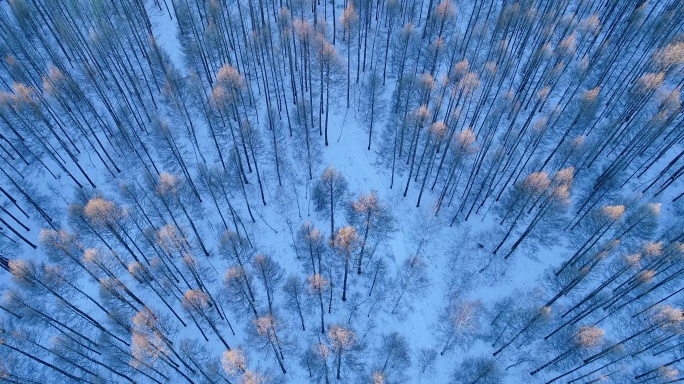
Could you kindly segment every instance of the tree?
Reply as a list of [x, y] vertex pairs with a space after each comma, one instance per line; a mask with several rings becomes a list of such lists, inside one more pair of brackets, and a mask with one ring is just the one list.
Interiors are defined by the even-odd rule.
[[452, 383], [457, 384], [469, 384], [473, 383], [484, 384], [498, 384], [502, 383], [505, 376], [504, 372], [496, 360], [489, 357], [471, 357], [465, 359], [454, 372], [452, 376]]
[[282, 284], [284, 277], [284, 273], [283, 269], [279, 264], [269, 256], [261, 254], [257, 254], [252, 261], [252, 265], [255, 271], [256, 278], [260, 281], [263, 286], [267, 296], [268, 314], [273, 316], [274, 312], [275, 295], [278, 291], [278, 289]]
[[[133, 325], [132, 340], [132, 354], [138, 359], [142, 361], [150, 361], [153, 365], [157, 359], [163, 362], [173, 369], [186, 379], [190, 381], [189, 377], [183, 371], [179, 369], [179, 363], [183, 364], [186, 369], [193, 375], [195, 372], [176, 351], [173, 346], [173, 342], [169, 338], [169, 334], [174, 331], [167, 326], [168, 322], [156, 314], [150, 309], [146, 307], [133, 316], [132, 321]], [[178, 359], [178, 363], [172, 359], [171, 355]]]
[[264, 375], [260, 372], [251, 370], [247, 368], [247, 359], [242, 349], [238, 348], [238, 349], [224, 351], [224, 352], [221, 358], [221, 365], [225, 373], [230, 377], [242, 384], [266, 384], [270, 382], [269, 377]]
[[322, 173], [320, 178], [313, 187], [312, 198], [317, 212], [328, 215], [330, 222], [330, 239], [333, 240], [335, 236], [335, 214], [336, 208], [344, 206], [346, 197], [348, 190], [347, 182], [343, 175], [341, 174], [330, 165]]
[[[479, 147], [476, 142], [476, 134], [469, 128], [454, 134], [453, 138], [450, 144], [448, 143], [448, 150], [452, 155], [445, 182], [444, 183], [437, 202], [436, 214], [438, 214], [445, 199], [451, 190], [455, 191], [458, 186], [457, 170], [459, 174], [467, 159], [479, 151]], [[447, 157], [447, 151], [445, 148], [445, 152], [437, 169], [434, 181], [431, 189], [434, 189], [439, 177], [440, 171], [444, 162]]]
[[480, 327], [480, 319], [482, 303], [479, 301], [470, 301], [460, 300], [448, 306], [438, 321], [438, 328], [441, 335], [440, 339], [443, 340], [444, 345], [439, 355], [443, 355], [448, 351], [452, 349], [455, 345], [464, 346], [470, 344], [479, 331]]
[[[354, 36], [360, 33], [358, 29], [358, 23], [359, 17], [356, 11], [353, 0], [349, 0], [340, 19], [340, 21], [343, 27], [343, 41], [346, 42], [347, 48], [347, 80], [346, 103], [348, 109], [350, 105], [351, 63], [351, 49]], [[359, 40], [359, 50], [360, 48], [360, 38]], [[357, 62], [359, 61], [357, 56]]]
[[253, 274], [242, 267], [238, 266], [231, 266], [226, 272], [224, 276], [224, 284], [226, 295], [226, 300], [237, 314], [242, 317], [250, 317], [259, 318], [258, 301], [253, 286]]
[[307, 278], [309, 286], [309, 291], [317, 296], [320, 306], [321, 333], [324, 334], [325, 332], [325, 324], [324, 315], [325, 313], [323, 301], [323, 295], [326, 289], [332, 290], [333, 287], [327, 288], [330, 282], [319, 274], [315, 274]]
[[325, 244], [321, 233], [311, 222], [307, 221], [298, 230], [295, 242], [295, 248], [297, 251], [298, 258], [302, 258], [302, 263], [304, 266], [304, 270], [308, 272], [310, 270], [312, 275], [318, 274], [322, 274], [323, 263], [323, 256], [325, 252]]
[[217, 321], [213, 312], [210, 308], [214, 306], [215, 304], [211, 302], [208, 295], [204, 292], [200, 290], [187, 290], [183, 296], [182, 306], [187, 312], [193, 316], [197, 316], [205, 321], [205, 322], [212, 330], [227, 349], [230, 350], [230, 347], [217, 327]]
[[328, 331], [327, 337], [334, 354], [335, 354], [336, 374], [337, 381], [342, 379], [341, 370], [343, 357], [358, 343], [356, 335], [352, 330], [339, 325], [332, 325]]
[[275, 315], [269, 313], [268, 315], [256, 318], [254, 321], [254, 326], [256, 330], [256, 339], [265, 342], [266, 346], [270, 346], [278, 364], [283, 374], [288, 373], [283, 362], [284, 357], [282, 342], [282, 336], [278, 333], [282, 331], [281, 326], [282, 322], [276, 319]]
[[396, 299], [391, 310], [390, 314], [396, 314], [406, 296], [416, 296], [421, 294], [429, 285], [429, 280], [427, 272], [427, 266], [424, 260], [421, 256], [416, 255], [408, 258], [404, 261], [401, 268], [397, 273], [397, 277], [392, 282], [393, 295]]
[[[155, 186], [155, 191], [157, 195], [177, 227], [180, 227], [176, 221], [174, 210], [179, 208], [187, 220], [205, 256], [209, 257], [210, 255], [204, 243], [203, 238], [198, 229], [190, 213], [199, 211], [201, 215], [201, 208], [194, 204], [197, 202], [189, 198], [184, 184], [174, 175], [167, 173], [163, 173], [159, 175], [159, 179], [153, 181]], [[202, 200], [198, 198], [200, 204]], [[192, 187], [195, 190], [194, 184]]]
[[304, 351], [300, 359], [300, 366], [307, 370], [310, 379], [314, 380], [317, 382], [325, 382], [326, 384], [330, 384], [330, 368], [328, 364], [328, 359], [331, 355], [331, 351], [325, 343], [319, 342], [313, 344]]
[[596, 326], [582, 326], [574, 336], [574, 345], [567, 350], [540, 367], [530, 372], [530, 376], [535, 374], [551, 365], [555, 364], [563, 360], [582, 349], [591, 349], [599, 346], [603, 343], [604, 330]]
[[434, 375], [435, 369], [435, 365], [438, 354], [436, 350], [432, 348], [424, 347], [418, 351], [418, 366], [420, 371], [419, 376], [422, 378], [423, 374]]
[[[340, 65], [340, 60], [334, 45], [329, 42], [322, 33], [318, 33], [316, 41], [316, 57], [319, 63], [319, 97], [320, 101], [319, 112], [319, 134], [321, 125], [324, 125], [324, 144], [328, 147], [328, 124], [330, 112], [330, 101], [331, 87], [335, 86], [334, 78]], [[325, 119], [321, 116], [325, 112]], [[333, 31], [333, 42], [335, 36]], [[325, 105], [324, 102], [324, 95], [325, 97]]]
[[503, 258], [509, 258], [517, 248], [528, 235], [530, 235], [535, 228], [542, 220], [557, 217], [563, 214], [570, 204], [570, 192], [574, 179], [574, 168], [570, 167], [558, 171], [553, 177], [551, 185], [547, 195], [544, 200], [540, 203], [537, 212], [519, 238], [515, 241], [507, 255]]
[[358, 265], [357, 273], [361, 274], [362, 270], [364, 251], [365, 253], [369, 241], [373, 241], [374, 244], [370, 251], [371, 257], [374, 252], [377, 245], [382, 241], [388, 238], [390, 234], [394, 231], [394, 219], [389, 208], [384, 205], [379, 201], [376, 191], [372, 191], [368, 194], [361, 194], [358, 199], [353, 201], [347, 211], [348, 222], [357, 228], [357, 233], [363, 233], [360, 245], [360, 252], [358, 258]]
[[290, 309], [294, 312], [295, 308], [301, 323], [302, 331], [306, 331], [304, 316], [304, 310], [308, 310], [305, 298], [303, 294], [306, 288], [305, 284], [298, 276], [293, 274], [288, 276], [283, 286], [283, 291], [286, 298], [286, 307]]
[[380, 76], [375, 69], [366, 77], [363, 83], [361, 93], [362, 100], [368, 101], [360, 104], [363, 120], [367, 122], [368, 138], [368, 143], [367, 150], [371, 151], [371, 144], [374, 126], [377, 125], [378, 120], [382, 120], [383, 114], [385, 107], [385, 102], [382, 96], [384, 89]]
[[517, 212], [513, 217], [508, 230], [501, 241], [497, 246], [492, 253], [496, 254], [503, 245], [514, 229], [520, 219], [525, 213], [530, 202], [536, 202], [546, 191], [549, 187], [551, 182], [546, 172], [536, 172], [527, 176], [524, 181], [515, 185], [502, 205], [504, 207], [501, 220], [500, 225], [509, 219], [509, 214]]
[[338, 255], [342, 257], [344, 261], [344, 268], [343, 289], [342, 300], [346, 302], [347, 283], [349, 268], [352, 255], [359, 246], [359, 237], [354, 227], [348, 226], [340, 229], [335, 236], [332, 245]]
[[[96, 197], [88, 201], [83, 211], [85, 215], [90, 221], [93, 228], [106, 228], [126, 250], [133, 258], [137, 262], [141, 262], [141, 260], [131, 247], [129, 243], [131, 238], [124, 226], [122, 211], [111, 201], [106, 200], [102, 198]], [[148, 265], [149, 261], [145, 260]]]
[[227, 374], [232, 376], [240, 373], [244, 373], [247, 368], [247, 363], [246, 358], [242, 349], [238, 348], [224, 351], [221, 359], [222, 368]]
[[411, 366], [410, 350], [409, 345], [405, 337], [397, 332], [393, 332], [386, 335], [382, 335], [381, 342], [376, 349], [376, 367], [373, 372], [373, 377], [374, 383], [398, 383], [406, 380], [405, 372]]

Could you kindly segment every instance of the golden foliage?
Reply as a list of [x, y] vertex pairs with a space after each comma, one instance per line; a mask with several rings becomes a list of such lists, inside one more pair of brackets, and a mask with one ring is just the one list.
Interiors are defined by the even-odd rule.
[[536, 95], [539, 99], [543, 100], [543, 99], [547, 98], [550, 92], [550, 86], [546, 85], [548, 86], [546, 86], [538, 91], [537, 91]]
[[662, 241], [658, 242], [654, 242], [650, 241], [644, 244], [643, 249], [644, 253], [648, 256], [661, 256], [663, 253], [663, 245]]
[[679, 374], [679, 372], [677, 369], [667, 366], [662, 366], [657, 369], [658, 376], [664, 379], [671, 380], [675, 380]]
[[224, 281], [227, 285], [232, 280], [241, 278], [244, 274], [244, 270], [241, 267], [237, 266], [233, 266], [229, 268], [228, 269], [224, 275]]
[[571, 144], [573, 148], [580, 148], [584, 147], [586, 140], [586, 136], [581, 135], [579, 136], [578, 136], [573, 139]]
[[592, 14], [592, 15], [580, 21], [578, 28], [581, 31], [587, 32], [595, 34], [599, 32], [600, 28], [600, 20], [596, 14]]
[[684, 42], [679, 42], [675, 43], [672, 43], [662, 48], [657, 50], [653, 55], [653, 61], [658, 65], [664, 68], [667, 68], [674, 65], [684, 64]]
[[219, 70], [216, 76], [216, 80], [221, 84], [231, 88], [235, 88], [235, 89], [243, 87], [245, 85], [243, 76], [239, 72], [237, 69], [229, 64], [224, 64]]
[[637, 276], [637, 279], [642, 283], [650, 283], [653, 279], [654, 276], [656, 272], [655, 270], [645, 270], [640, 272]]
[[147, 335], [133, 331], [131, 338], [131, 354], [136, 360], [144, 361], [152, 359], [155, 360], [161, 356], [166, 355], [167, 349], [158, 335], [153, 334], [151, 338]]
[[328, 337], [335, 348], [338, 349], [348, 348], [356, 343], [356, 336], [354, 332], [339, 325], [332, 325], [329, 329], [328, 333]]
[[575, 341], [579, 347], [588, 348], [599, 346], [602, 343], [605, 332], [604, 330], [596, 326], [582, 326], [576, 336]]
[[135, 314], [132, 319], [133, 325], [140, 330], [147, 329], [155, 329], [157, 324], [157, 317], [150, 308], [145, 307]]
[[582, 101], [586, 103], [595, 102], [598, 97], [600, 90], [600, 86], [596, 86], [595, 88], [588, 90], [584, 91], [582, 95]]
[[319, 274], [314, 274], [316, 275], [308, 276], [307, 280], [309, 284], [310, 289], [313, 291], [318, 292], [322, 292], [328, 284], [328, 280]]
[[634, 253], [636, 254], [631, 254], [624, 256], [625, 260], [625, 262], [631, 266], [631, 267], [636, 268], [639, 264], [641, 260], [642, 256], [640, 253]]
[[111, 201], [106, 200], [102, 198], [94, 198], [89, 200], [84, 209], [85, 215], [95, 224], [108, 224], [114, 222], [119, 217], [119, 213], [114, 203]]
[[206, 293], [198, 289], [199, 290], [189, 290], [185, 292], [182, 302], [182, 306], [187, 309], [199, 309], [206, 308], [210, 306], [209, 298]]
[[358, 14], [355, 9], [354, 5], [353, 0], [349, 0], [346, 7], [343, 12], [340, 18], [340, 21], [346, 31], [350, 30], [353, 26], [358, 20]]
[[422, 121], [430, 117], [430, 112], [427, 106], [428, 105], [421, 105], [414, 113], [416, 117], [419, 121]]
[[324, 344], [323, 343], [319, 343], [314, 347], [315, 349], [315, 351], [319, 353], [323, 358], [327, 358], [329, 356], [330, 352], [329, 348]]
[[13, 259], [8, 261], [10, 271], [13, 276], [18, 280], [23, 281], [31, 278], [34, 274], [33, 267], [28, 263], [24, 260], [18, 259]]
[[377, 195], [374, 191], [368, 194], [361, 194], [357, 200], [352, 202], [352, 208], [357, 212], [366, 212], [377, 209], [378, 205]]
[[648, 73], [641, 76], [637, 81], [637, 85], [640, 92], [645, 92], [652, 91], [658, 88], [663, 83], [664, 77], [664, 72], [657, 73]]
[[553, 181], [555, 184], [564, 185], [569, 185], [573, 183], [574, 177], [574, 166], [569, 167], [565, 168], [558, 171], [554, 174]]
[[445, 123], [441, 121], [437, 121], [432, 124], [430, 128], [430, 133], [436, 137], [434, 138], [440, 139], [445, 135], [447, 128], [446, 124]]
[[422, 73], [420, 76], [420, 83], [422, 87], [426, 90], [430, 90], [434, 89], [435, 85], [435, 80], [433, 76], [429, 73]]
[[560, 42], [558, 46], [560, 55], [564, 55], [571, 56], [575, 54], [577, 42], [576, 34], [572, 33], [567, 37]]
[[479, 87], [480, 83], [479, 77], [476, 72], [469, 72], [460, 79], [457, 85], [457, 88], [467, 95], [471, 94]]
[[611, 220], [616, 220], [620, 219], [623, 215], [625, 211], [625, 209], [624, 205], [617, 205], [613, 206], [607, 205], [601, 208], [601, 213]]
[[224, 352], [221, 358], [221, 362], [223, 370], [229, 375], [235, 375], [246, 371], [247, 365], [247, 361], [243, 351], [240, 349], [231, 349]]
[[322, 181], [325, 183], [331, 183], [331, 182], [339, 177], [339, 174], [336, 169], [332, 166], [327, 166], [329, 167], [326, 167], [321, 176]]
[[680, 308], [677, 308], [670, 305], [663, 305], [657, 309], [654, 318], [657, 323], [660, 324], [662, 328], [669, 329], [678, 329], [684, 319], [684, 314]]
[[175, 195], [178, 191], [179, 182], [178, 178], [174, 175], [166, 172], [162, 172], [159, 176], [159, 182], [158, 191], [163, 194], [169, 193]]
[[477, 319], [478, 314], [483, 304], [478, 300], [476, 301], [466, 301], [460, 302], [453, 306], [451, 313], [451, 319], [454, 329], [459, 333], [473, 332], [478, 329], [479, 323]]
[[161, 246], [168, 251], [169, 250], [178, 250], [182, 249], [183, 241], [183, 236], [176, 229], [175, 225], [171, 224], [167, 224], [162, 227], [157, 233], [157, 243]]
[[454, 4], [449, 0], [444, 0], [438, 4], [434, 11], [437, 16], [443, 19], [448, 18], [454, 17], [456, 13], [456, 8]]
[[255, 325], [257, 329], [257, 333], [262, 336], [266, 336], [272, 338], [275, 332], [276, 323], [274, 318], [272, 315], [263, 316], [254, 320]]
[[350, 254], [358, 246], [359, 238], [355, 228], [352, 226], [345, 226], [347, 227], [340, 228], [334, 238], [333, 243], [334, 247], [339, 253]]
[[468, 127], [455, 135], [456, 150], [460, 152], [464, 152], [466, 154], [471, 154], [476, 152], [479, 150], [479, 146], [476, 143], [476, 135], [472, 129], [472, 127]]
[[[455, 64], [452, 70], [452, 73], [459, 78], [468, 73], [470, 66], [469, 67], [469, 62], [467, 58], [464, 58], [464, 59]], [[495, 68], [497, 63], [493, 62], [489, 65], [494, 65]]]
[[88, 263], [94, 262], [99, 260], [100, 256], [99, 251], [95, 248], [88, 248], [84, 250], [84, 251], [82, 259], [83, 262]]
[[486, 71], [491, 75], [495, 75], [498, 69], [495, 61], [487, 61], [484, 66]]
[[142, 264], [138, 262], [131, 262], [127, 267], [128, 272], [137, 280], [141, 282], [145, 280], [147, 275], [147, 272]]
[[538, 119], [537, 119], [533, 125], [533, 129], [535, 133], [536, 134], [540, 134], [544, 132], [547, 126], [548, 121], [547, 117], [543, 116]]
[[654, 216], [658, 216], [660, 215], [661, 207], [661, 203], [648, 203], [647, 202], [646, 207], [651, 215]]
[[265, 376], [258, 372], [254, 371], [246, 370], [240, 379], [240, 384], [263, 384], [267, 382], [269, 378]]
[[535, 172], [528, 175], [525, 179], [523, 183], [524, 189], [530, 193], [542, 193], [548, 189], [552, 181], [548, 178], [548, 174], [544, 171], [539, 172]]

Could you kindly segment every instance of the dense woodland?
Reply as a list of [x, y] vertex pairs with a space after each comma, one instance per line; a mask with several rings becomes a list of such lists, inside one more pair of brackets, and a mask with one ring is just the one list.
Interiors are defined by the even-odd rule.
[[671, 383], [684, 381], [684, 118], [681, 91], [684, 80], [684, 4], [677, 0], [184, 0], [6, 0], [0, 8], [0, 383], [465, 383]]

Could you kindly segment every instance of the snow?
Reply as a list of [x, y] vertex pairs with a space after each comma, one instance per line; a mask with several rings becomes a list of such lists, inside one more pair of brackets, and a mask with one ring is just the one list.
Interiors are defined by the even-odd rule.
[[[490, 328], [486, 312], [499, 300], [520, 294], [523, 301], [534, 304], [547, 300], [557, 293], [544, 288], [545, 273], [560, 266], [567, 257], [569, 244], [561, 240], [544, 241], [538, 247], [524, 246], [507, 261], [500, 255], [491, 255], [501, 229], [492, 214], [476, 213], [465, 222], [461, 216], [451, 227], [452, 213], [448, 208], [435, 215], [437, 194], [426, 190], [420, 207], [415, 207], [420, 184], [413, 182], [406, 197], [402, 195], [406, 175], [398, 175], [394, 187], [390, 189], [390, 171], [382, 165], [378, 149], [386, 119], [378, 122], [372, 151], [366, 150], [367, 134], [358, 107], [366, 101], [359, 99], [359, 86], [354, 86], [351, 93], [357, 97], [348, 110], [342, 96], [331, 110], [329, 130], [330, 145], [325, 147], [317, 133], [312, 139], [316, 146], [314, 180], [308, 180], [305, 162], [295, 161], [297, 154], [287, 153], [290, 169], [284, 169], [285, 180], [279, 188], [273, 167], [261, 165], [267, 204], [263, 206], [257, 197], [250, 201], [257, 223], [250, 223], [245, 208], [236, 192], [234, 198], [257, 252], [272, 256], [290, 274], [305, 276], [294, 252], [293, 237], [303, 222], [310, 221], [323, 231], [329, 228], [328, 218], [316, 214], [310, 197], [313, 185], [325, 167], [332, 164], [347, 180], [352, 197], [376, 190], [381, 202], [391, 208], [396, 220], [396, 231], [388, 242], [378, 248], [372, 258], [386, 257], [389, 267], [386, 278], [393, 279], [408, 258], [418, 255], [427, 263], [429, 283], [426, 288], [408, 295], [395, 316], [390, 310], [396, 299], [392, 285], [380, 303], [372, 307], [365, 301], [370, 283], [370, 272], [359, 276], [352, 267], [349, 275], [350, 299], [345, 302], [340, 301], [341, 289], [336, 280], [332, 315], [326, 314], [326, 324], [349, 324], [367, 347], [363, 353], [370, 369], [381, 335], [396, 331], [406, 337], [411, 349], [412, 364], [408, 371], [408, 383], [449, 383], [456, 367], [468, 357], [490, 357], [494, 349], [485, 338], [478, 338], [439, 355], [446, 341], [438, 333], [440, 314], [455, 301], [481, 301], [483, 310], [480, 325], [483, 335]], [[278, 379], [291, 383], [308, 383], [308, 374], [298, 363], [300, 354], [317, 339], [318, 308], [314, 305], [307, 315], [307, 332], [300, 332], [296, 316], [286, 315], [296, 347], [287, 352], [285, 362], [289, 372]], [[211, 257], [195, 255], [200, 263], [211, 266], [217, 273], [210, 289], [214, 295], [222, 285], [223, 273], [230, 264], [219, 255], [218, 240], [223, 233], [218, 216], [209, 202], [205, 202], [204, 226], [198, 229], [209, 245]], [[170, 57], [175, 67], [185, 71], [184, 59], [175, 23], [164, 10], [149, 7], [155, 40]], [[249, 322], [229, 316], [238, 336], [232, 336], [224, 324], [220, 326], [231, 347], [245, 348], [249, 367], [276, 375], [279, 369], [271, 355], [257, 352], [243, 330]], [[137, 175], [124, 175], [112, 180], [89, 158], [85, 166], [89, 173], [97, 176], [98, 191], [114, 199], [121, 181], [134, 179]], [[47, 176], [40, 183], [42, 192], [54, 192], [60, 199], [53, 197], [53, 204], [63, 209], [71, 199], [71, 182], [66, 176], [52, 181]], [[434, 370], [421, 374], [418, 365], [419, 352], [423, 349], [434, 349], [437, 353]], [[531, 382], [526, 364], [507, 371], [507, 383]], [[42, 261], [44, 257], [24, 244], [13, 249], [13, 255]], [[514, 364], [519, 351], [510, 352], [514, 345], [496, 358], [504, 367]], [[188, 337], [201, 340], [199, 332], [191, 325], [180, 331], [177, 339]], [[212, 342], [207, 346], [216, 357], [226, 349], [207, 332]], [[259, 192], [255, 175], [251, 173], [248, 193], [255, 198]], [[200, 137], [201, 146], [214, 146], [204, 126], [197, 123], [204, 135]], [[9, 274], [0, 273], [0, 287], [11, 286]], [[678, 213], [668, 207], [664, 215], [668, 221], [678, 218]], [[384, 98], [389, 101], [394, 85], [393, 81], [388, 81]], [[345, 224], [344, 211], [336, 214], [337, 228]], [[265, 131], [264, 111], [259, 109], [259, 128]], [[29, 240], [37, 242], [39, 227], [33, 226]], [[287, 148], [294, 148], [298, 143], [286, 136]], [[162, 308], [149, 291], [146, 300]], [[86, 287], [96, 297], [97, 287], [91, 283]], [[92, 305], [81, 299], [78, 305], [92, 310]], [[552, 356], [532, 356], [533, 363]], [[674, 155], [663, 157], [665, 165]], [[563, 372], [552, 371], [547, 378]], [[530, 319], [518, 319], [522, 323]]]

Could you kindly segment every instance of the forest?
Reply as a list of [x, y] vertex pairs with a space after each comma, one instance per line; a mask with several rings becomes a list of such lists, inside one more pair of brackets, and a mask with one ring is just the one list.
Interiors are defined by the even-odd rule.
[[0, 383], [381, 384], [684, 383], [684, 147], [684, 2], [674, 0], [0, 0]]

